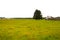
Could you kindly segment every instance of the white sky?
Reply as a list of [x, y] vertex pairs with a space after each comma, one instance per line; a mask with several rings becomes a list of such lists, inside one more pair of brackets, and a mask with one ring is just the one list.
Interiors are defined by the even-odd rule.
[[0, 17], [8, 17], [6, 18], [13, 17], [33, 17], [33, 16], [35, 9], [37, 9], [41, 10], [43, 16], [54, 16], [52, 17], [60, 16], [60, 0], [0, 0]]

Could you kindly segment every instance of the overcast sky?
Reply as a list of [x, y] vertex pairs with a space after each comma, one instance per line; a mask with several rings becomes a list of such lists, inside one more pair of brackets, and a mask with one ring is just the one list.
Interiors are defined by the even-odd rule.
[[33, 17], [34, 11], [37, 9], [41, 10], [43, 16], [54, 16], [52, 17], [60, 16], [60, 0], [0, 0], [0, 17], [5, 17], [9, 18], [12, 17]]

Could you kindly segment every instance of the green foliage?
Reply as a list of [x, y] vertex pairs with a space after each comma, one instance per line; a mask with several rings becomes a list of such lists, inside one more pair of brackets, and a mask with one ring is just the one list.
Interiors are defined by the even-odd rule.
[[36, 10], [34, 14], [33, 19], [42, 19], [41, 11], [40, 10]]

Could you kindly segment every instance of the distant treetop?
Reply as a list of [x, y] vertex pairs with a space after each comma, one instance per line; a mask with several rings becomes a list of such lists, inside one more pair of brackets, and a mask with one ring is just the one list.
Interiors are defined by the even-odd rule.
[[41, 11], [37, 9], [36, 9], [34, 13], [33, 19], [42, 19]]

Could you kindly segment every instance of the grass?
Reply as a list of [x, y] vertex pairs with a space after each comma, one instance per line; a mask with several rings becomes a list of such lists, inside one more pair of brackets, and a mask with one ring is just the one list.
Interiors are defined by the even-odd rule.
[[5, 19], [1, 20], [0, 18], [0, 40], [60, 40], [60, 21], [50, 20], [41, 20], [27, 19]]

